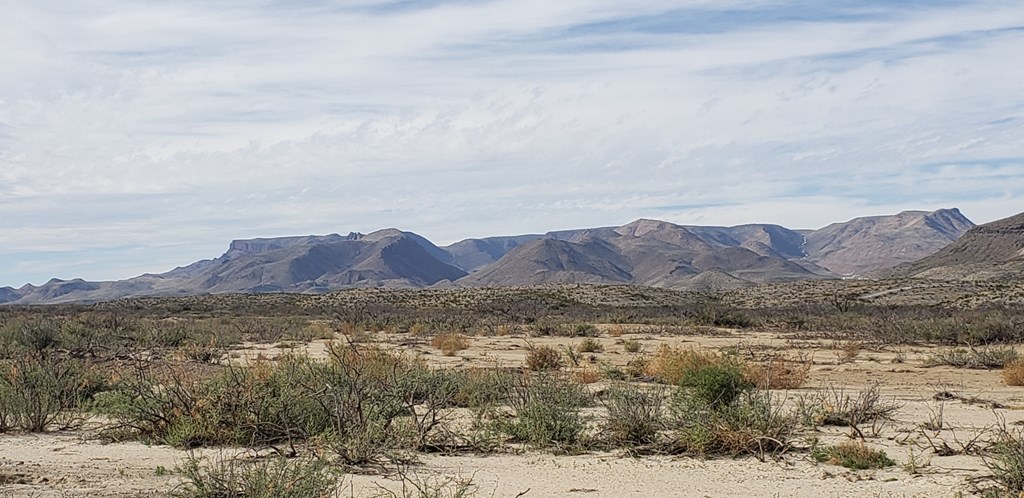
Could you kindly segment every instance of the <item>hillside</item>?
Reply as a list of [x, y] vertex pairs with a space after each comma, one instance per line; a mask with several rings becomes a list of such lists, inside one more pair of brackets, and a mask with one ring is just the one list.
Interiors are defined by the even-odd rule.
[[966, 279], [1001, 280], [1018, 278], [1024, 275], [1024, 212], [1001, 220], [974, 227], [956, 241], [939, 251], [916, 262], [898, 267], [891, 274], [898, 276], [910, 276], [937, 279]]
[[843, 275], [862, 275], [869, 272], [917, 260], [934, 253], [957, 239], [975, 225], [956, 209], [943, 209], [932, 212], [918, 211], [906, 211], [895, 215], [857, 218], [844, 223], [836, 223], [808, 233], [803, 247], [807, 260]]

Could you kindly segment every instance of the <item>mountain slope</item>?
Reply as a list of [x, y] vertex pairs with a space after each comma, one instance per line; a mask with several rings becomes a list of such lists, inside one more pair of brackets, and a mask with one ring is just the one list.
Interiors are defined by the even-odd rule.
[[896, 268], [892, 274], [898, 276], [912, 276], [943, 279], [994, 279], [1019, 278], [1024, 275], [1024, 212], [1004, 219], [974, 227], [956, 241], [936, 253], [912, 263]]
[[934, 253], [957, 239], [975, 225], [954, 208], [938, 210], [933, 212], [915, 211], [906, 211], [895, 215], [858, 218], [844, 223], [833, 224], [807, 234], [804, 248], [807, 260], [837, 273], [847, 275], [863, 274], [903, 263], [914, 261]]

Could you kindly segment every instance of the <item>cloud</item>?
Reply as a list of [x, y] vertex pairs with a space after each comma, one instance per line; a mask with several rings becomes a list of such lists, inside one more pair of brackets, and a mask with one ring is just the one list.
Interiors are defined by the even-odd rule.
[[231, 238], [372, 230], [395, 225], [446, 243], [466, 237], [623, 223], [644, 216], [685, 223], [729, 224], [760, 221], [810, 228], [862, 215], [957, 206], [979, 223], [1017, 212], [1024, 190], [1023, 66], [1010, 63], [1024, 55], [1024, 6], [1008, 1], [690, 1], [520, 0], [403, 2], [393, 1], [122, 2], [58, 1], [5, 3], [0, 30], [0, 182], [0, 284], [40, 283], [51, 277], [122, 278], [152, 261], [152, 272], [219, 254]]

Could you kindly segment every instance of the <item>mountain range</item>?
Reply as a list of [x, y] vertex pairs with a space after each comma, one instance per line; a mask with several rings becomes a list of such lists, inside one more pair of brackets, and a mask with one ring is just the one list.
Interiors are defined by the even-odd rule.
[[[199, 261], [161, 274], [147, 274], [113, 283], [54, 279], [41, 286], [26, 285], [18, 289], [0, 287], [0, 304], [23, 304], [103, 301], [122, 297], [275, 292], [317, 293], [352, 287], [382, 287], [508, 286], [568, 283], [628, 284], [682, 289], [715, 290], [794, 280], [835, 278], [883, 271], [897, 264], [912, 264], [934, 253], [939, 262], [954, 261], [958, 253], [939, 257], [964, 234], [985, 239], [991, 230], [1020, 230], [1020, 226], [988, 228], [975, 226], [955, 208], [931, 212], [908, 211], [893, 215], [860, 218], [814, 230], [795, 230], [776, 225], [754, 224], [726, 227], [680, 225], [644, 218], [625, 225], [465, 240], [441, 247], [414, 233], [388, 228], [367, 234], [358, 233], [238, 240], [231, 242], [227, 251], [215, 259]], [[908, 266], [898, 271], [922, 273], [927, 268]], [[992, 251], [1002, 251], [1004, 246], [991, 242]]]

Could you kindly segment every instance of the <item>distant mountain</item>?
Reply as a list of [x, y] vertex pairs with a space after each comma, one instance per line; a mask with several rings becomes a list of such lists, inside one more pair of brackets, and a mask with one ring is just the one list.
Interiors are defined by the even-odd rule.
[[[895, 215], [861, 218], [815, 230], [793, 230], [776, 225], [753, 224], [730, 227], [687, 226], [643, 218], [622, 226], [575, 229], [536, 234], [468, 239], [441, 248], [415, 233], [392, 229], [360, 234], [246, 239], [231, 241], [227, 251], [218, 258], [200, 261], [160, 274], [148, 274], [117, 282], [52, 281], [40, 286], [27, 285], [19, 289], [0, 288], [0, 303], [22, 304], [100, 301], [132, 296], [166, 296], [199, 294], [283, 292], [316, 293], [351, 287], [503, 286], [578, 283], [628, 284], [681, 289], [711, 290], [732, 289], [764, 283], [827, 278], [863, 273], [930, 255], [955, 240], [973, 224], [954, 208], [932, 212], [910, 211]], [[969, 232], [986, 249], [944, 250], [943, 261], [970, 256], [987, 261], [1022, 249], [1002, 237], [1019, 229], [1020, 223], [983, 226]], [[990, 236], [999, 233], [998, 243]]]
[[1014, 216], [972, 228], [955, 242], [939, 251], [916, 262], [900, 266], [893, 270], [892, 275], [942, 279], [979, 279], [983, 280], [1018, 279], [1024, 276], [1024, 212]]
[[541, 239], [543, 235], [527, 235], [483, 238], [484, 239], [467, 239], [441, 248], [451, 256], [453, 264], [467, 272], [471, 272], [496, 261], [513, 249], [525, 243]]
[[845, 275], [862, 275], [869, 272], [920, 259], [934, 253], [957, 239], [975, 225], [954, 208], [937, 210], [933, 212], [917, 211], [906, 211], [895, 215], [858, 218], [844, 223], [836, 223], [808, 233], [803, 248], [807, 255], [806, 259], [834, 272]]
[[463, 271], [440, 260], [451, 256], [416, 234], [390, 229], [365, 235], [353, 233], [346, 237], [338, 235], [241, 240], [233, 241], [224, 255], [213, 260], [205, 260], [158, 275], [149, 274], [119, 282], [51, 281], [39, 287], [29, 285], [14, 291], [14, 299], [7, 295], [6, 302], [25, 304], [108, 300], [127, 296], [203, 294], [237, 292], [247, 293], [268, 292], [319, 292], [346, 287], [361, 286], [423, 287], [447, 280], [455, 281], [467, 274]]
[[729, 229], [707, 229], [703, 238], [690, 228], [661, 221], [642, 219], [623, 226], [558, 232], [515, 248], [490, 265], [460, 280], [458, 284], [476, 286], [529, 285], [569, 283], [625, 283], [660, 287], [689, 288], [694, 278], [705, 272], [712, 272], [725, 278], [714, 279], [706, 278], [695, 281], [700, 287], [719, 286], [733, 287], [765, 282], [828, 277], [828, 272], [817, 273], [781, 257], [767, 245], [756, 246], [769, 255], [763, 255], [743, 247], [740, 240], [724, 235]]

